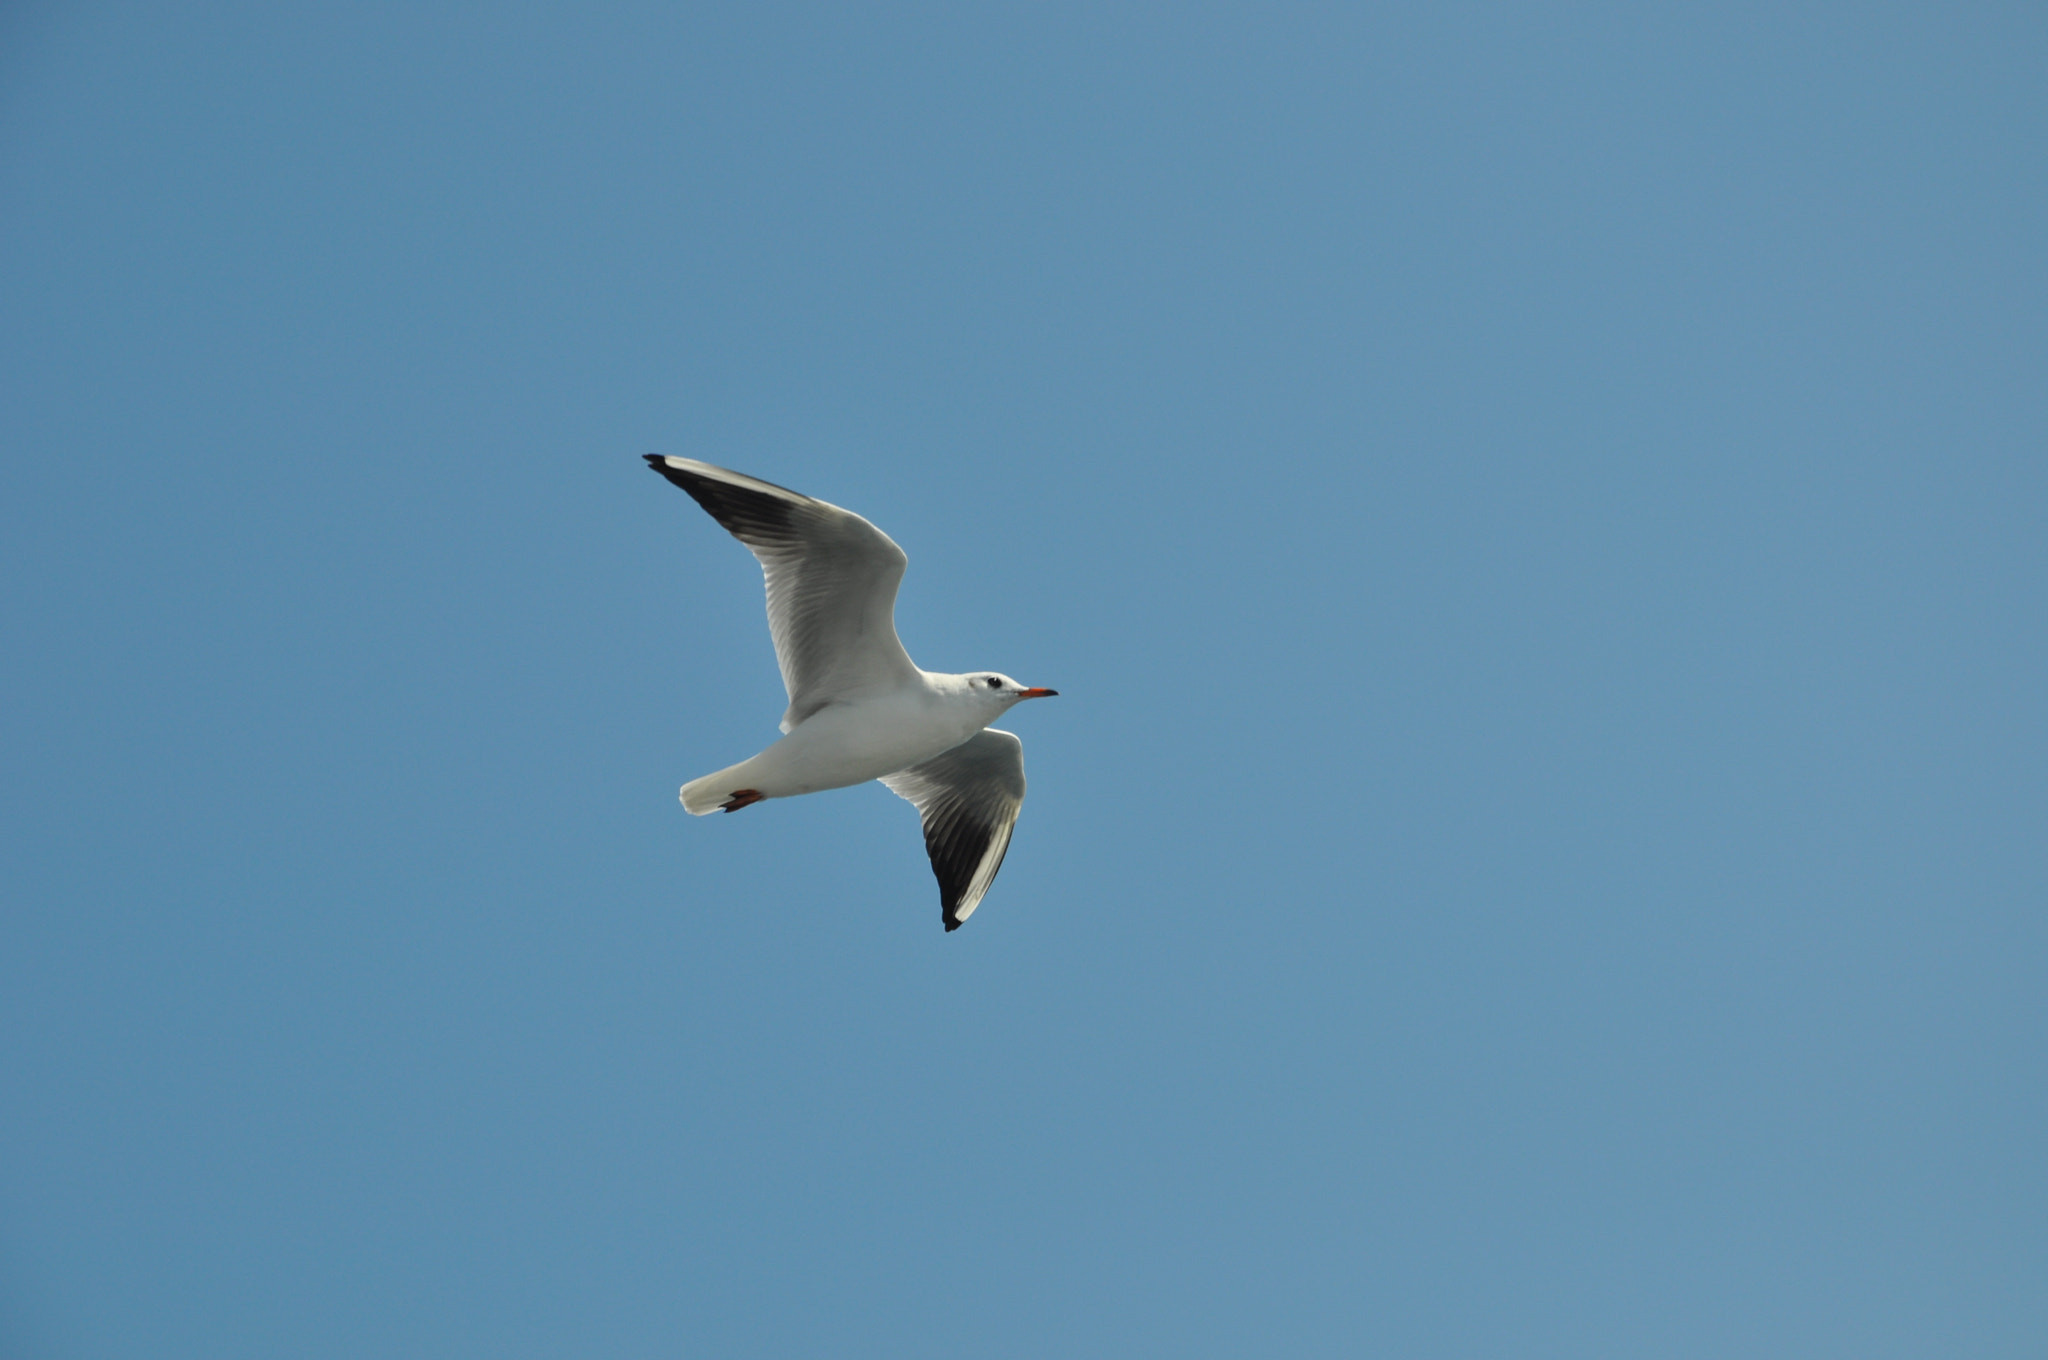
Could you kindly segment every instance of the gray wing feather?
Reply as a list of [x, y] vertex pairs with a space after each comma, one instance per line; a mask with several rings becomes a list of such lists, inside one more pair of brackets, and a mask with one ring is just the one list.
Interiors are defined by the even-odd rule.
[[991, 885], [1005, 857], [1026, 791], [1020, 739], [999, 729], [984, 729], [970, 740], [934, 758], [883, 778], [882, 783], [918, 808], [934, 873], [939, 885], [945, 930], [955, 930], [974, 910]]
[[888, 536], [857, 514], [764, 481], [690, 459], [647, 454], [649, 466], [689, 494], [757, 557], [763, 569], [771, 634], [790, 703], [780, 726], [786, 732], [849, 691], [906, 682], [918, 673], [896, 635], [892, 607], [908, 558]]

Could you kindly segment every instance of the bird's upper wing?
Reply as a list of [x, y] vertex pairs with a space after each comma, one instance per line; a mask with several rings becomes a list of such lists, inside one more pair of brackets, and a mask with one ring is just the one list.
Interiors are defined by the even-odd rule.
[[880, 781], [919, 810], [931, 864], [939, 886], [945, 930], [953, 931], [972, 913], [993, 882], [1003, 861], [1026, 791], [1020, 740], [1011, 733], [990, 728], [934, 758], [885, 777]]
[[907, 682], [919, 673], [896, 636], [892, 607], [908, 558], [885, 534], [857, 514], [764, 481], [690, 459], [649, 454], [648, 465], [685, 491], [759, 559], [764, 573], [771, 634], [790, 703], [781, 724], [785, 733], [848, 691]]

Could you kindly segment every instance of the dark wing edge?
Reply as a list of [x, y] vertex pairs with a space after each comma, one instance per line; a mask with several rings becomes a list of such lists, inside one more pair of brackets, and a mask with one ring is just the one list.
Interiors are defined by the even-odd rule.
[[811, 498], [768, 482], [725, 471], [723, 477], [712, 477], [658, 454], [646, 454], [648, 466], [687, 493], [726, 530], [757, 554], [779, 555], [797, 549], [801, 544], [795, 521], [802, 512], [823, 505]]
[[945, 931], [954, 931], [971, 915], [991, 886], [1005, 858], [1026, 790], [1020, 740], [1008, 732], [987, 728], [967, 742], [927, 761], [882, 779], [887, 787], [916, 806], [921, 816], [927, 851], [939, 889]]

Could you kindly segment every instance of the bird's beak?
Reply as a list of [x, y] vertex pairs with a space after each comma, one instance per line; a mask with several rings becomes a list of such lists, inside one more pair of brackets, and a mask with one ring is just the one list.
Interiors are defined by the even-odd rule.
[[1026, 699], [1044, 697], [1056, 697], [1059, 691], [1049, 688], [1033, 687], [1021, 689], [1018, 697]]

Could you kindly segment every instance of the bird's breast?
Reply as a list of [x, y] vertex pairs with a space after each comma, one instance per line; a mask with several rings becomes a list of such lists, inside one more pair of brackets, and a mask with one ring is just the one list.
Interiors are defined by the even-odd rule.
[[867, 782], [929, 759], [967, 740], [982, 726], [977, 715], [913, 692], [902, 692], [828, 705], [817, 712], [763, 755], [775, 754], [778, 771], [794, 790], [813, 791]]

